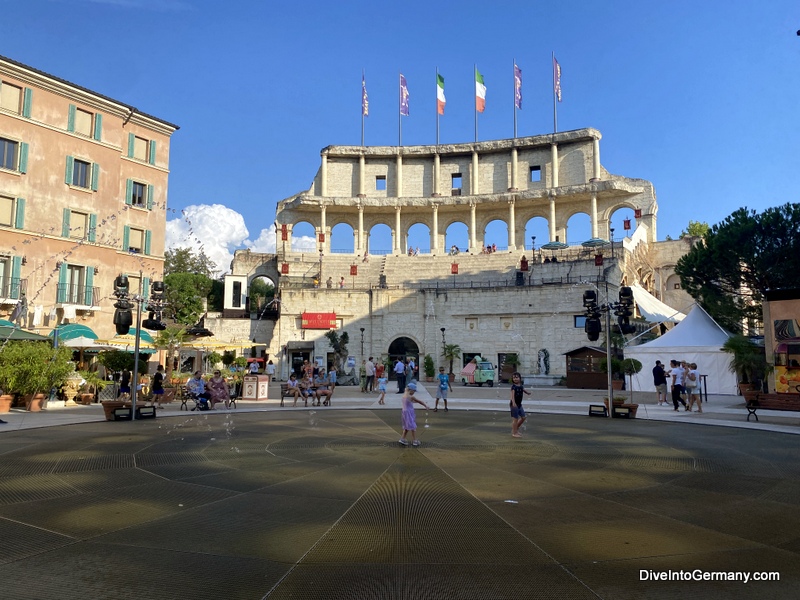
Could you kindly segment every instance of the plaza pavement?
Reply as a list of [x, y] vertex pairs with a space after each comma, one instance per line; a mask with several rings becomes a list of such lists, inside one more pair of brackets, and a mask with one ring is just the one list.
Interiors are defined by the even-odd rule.
[[[41, 413], [11, 412], [0, 427], [0, 583], [3, 600], [138, 599], [465, 599], [580, 598], [669, 600], [675, 598], [736, 599], [800, 597], [800, 420], [789, 413], [762, 413], [760, 423], [747, 423], [741, 398], [712, 396], [700, 415], [644, 403], [646, 395], [633, 395], [640, 404], [637, 420], [588, 418], [588, 405], [602, 401], [603, 392], [542, 388], [524, 400], [530, 416], [521, 440], [511, 438], [507, 387], [454, 387], [448, 413], [417, 410], [421, 448], [400, 448], [400, 395], [389, 392], [386, 407], [377, 405], [377, 396], [339, 387], [330, 407], [280, 407], [277, 399], [240, 403], [234, 411], [185, 412], [174, 403], [153, 419], [131, 422], [105, 422], [99, 406], [52, 407]], [[771, 581], [741, 580], [770, 572]], [[418, 395], [433, 405], [424, 388]]]

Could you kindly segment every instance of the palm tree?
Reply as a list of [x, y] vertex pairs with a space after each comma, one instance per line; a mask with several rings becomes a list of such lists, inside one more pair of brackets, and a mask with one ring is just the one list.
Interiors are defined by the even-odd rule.
[[444, 359], [449, 361], [449, 375], [452, 376], [454, 375], [453, 370], [453, 360], [461, 357], [461, 347], [457, 344], [446, 344], [443, 350], [442, 355]]

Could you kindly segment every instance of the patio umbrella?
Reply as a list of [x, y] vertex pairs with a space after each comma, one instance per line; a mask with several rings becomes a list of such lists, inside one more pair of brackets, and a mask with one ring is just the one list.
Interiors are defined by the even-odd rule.
[[563, 242], [557, 241], [552, 241], [554, 242], [549, 242], [541, 246], [541, 249], [548, 250], [553, 250], [564, 249], [568, 247], [568, 244]]
[[79, 362], [83, 364], [83, 356], [84, 350], [91, 350], [98, 351], [110, 349], [115, 349], [115, 347], [101, 343], [97, 343], [97, 339], [82, 335], [60, 342], [60, 346], [69, 347], [80, 351]]
[[592, 248], [604, 246], [608, 245], [610, 241], [599, 238], [593, 238], [580, 244], [584, 247]]

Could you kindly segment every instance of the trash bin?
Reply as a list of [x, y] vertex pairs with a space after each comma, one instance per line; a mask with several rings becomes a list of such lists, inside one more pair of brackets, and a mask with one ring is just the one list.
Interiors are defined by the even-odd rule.
[[242, 400], [268, 400], [269, 375], [245, 375], [243, 381]]

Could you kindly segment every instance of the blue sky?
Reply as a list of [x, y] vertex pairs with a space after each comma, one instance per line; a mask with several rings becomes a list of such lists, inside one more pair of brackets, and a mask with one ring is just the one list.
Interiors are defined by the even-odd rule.
[[[559, 131], [593, 126], [602, 133], [601, 162], [611, 173], [653, 181], [659, 203], [658, 238], [677, 237], [691, 219], [715, 224], [743, 205], [757, 210], [798, 200], [800, 53], [800, 3], [774, 0], [759, 5], [741, 0], [651, 2], [629, 1], [490, 2], [469, 0], [453, 2], [308, 1], [280, 2], [189, 0], [0, 0], [4, 24], [0, 44], [1, 54], [139, 108], [182, 127], [172, 138], [170, 187], [171, 239], [181, 241], [188, 227], [179, 215], [186, 208], [205, 246], [222, 267], [233, 249], [247, 245], [266, 252], [274, 241], [271, 231], [277, 201], [308, 188], [319, 166], [319, 150], [330, 144], [360, 144], [361, 71], [365, 69], [371, 106], [365, 135], [367, 145], [395, 145], [398, 140], [397, 78], [401, 71], [409, 83], [411, 115], [403, 120], [404, 145], [435, 143], [435, 70], [445, 77], [447, 106], [439, 125], [442, 143], [468, 142], [474, 138], [474, 63], [487, 84], [487, 109], [479, 118], [479, 140], [513, 137], [513, 60], [523, 69], [523, 110], [518, 112], [518, 135], [534, 135], [553, 131], [551, 52], [555, 52], [563, 70], [563, 100], [558, 107]], [[570, 229], [570, 242], [579, 242], [588, 222]], [[412, 237], [412, 243], [425, 247], [427, 241]]]

